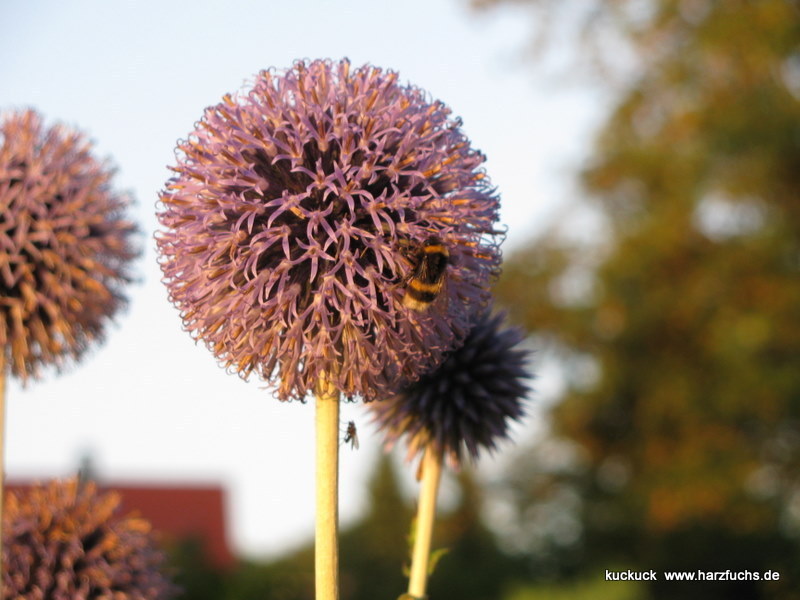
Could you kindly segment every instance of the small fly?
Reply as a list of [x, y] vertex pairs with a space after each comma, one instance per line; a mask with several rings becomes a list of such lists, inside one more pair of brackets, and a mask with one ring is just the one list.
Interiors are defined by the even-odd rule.
[[346, 430], [343, 442], [346, 444], [350, 443], [352, 449], [356, 450], [359, 449], [359, 443], [358, 439], [356, 426], [354, 421], [349, 421]]

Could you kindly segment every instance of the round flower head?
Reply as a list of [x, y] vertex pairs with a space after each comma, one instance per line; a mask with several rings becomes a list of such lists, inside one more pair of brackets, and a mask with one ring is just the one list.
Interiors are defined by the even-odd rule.
[[155, 546], [149, 522], [133, 516], [116, 516], [121, 498], [115, 493], [98, 494], [93, 483], [80, 484], [75, 478], [67, 481], [54, 481], [19, 494], [9, 492], [3, 516], [3, 591], [6, 598], [38, 600], [45, 598], [69, 600], [77, 598], [116, 598], [134, 600], [153, 600], [173, 597], [178, 591], [160, 571], [165, 562], [165, 555]]
[[127, 264], [136, 254], [129, 241], [136, 228], [122, 216], [129, 197], [111, 191], [109, 183], [113, 172], [90, 155], [90, 144], [79, 134], [58, 126], [45, 128], [37, 112], [27, 111], [6, 114], [0, 121], [0, 345], [10, 372], [24, 380], [37, 375], [40, 366], [46, 364], [62, 365], [65, 358], [78, 358], [93, 339], [102, 338], [104, 321], [126, 302], [120, 288], [129, 280]]
[[[416, 87], [399, 85], [397, 73], [367, 66], [352, 70], [348, 61], [333, 61], [297, 62], [285, 72], [261, 71], [251, 91], [208, 108], [187, 141], [180, 143], [176, 173], [161, 195], [160, 223], [166, 228], [157, 238], [170, 297], [180, 310], [186, 328], [210, 347], [222, 363], [246, 378], [254, 370], [265, 380], [279, 384], [277, 395], [282, 399], [303, 398], [323, 376], [341, 392], [369, 400], [417, 377], [466, 334], [471, 316], [488, 302], [488, 284], [500, 265], [497, 234], [498, 200], [481, 168], [485, 157], [472, 149], [449, 109]], [[438, 252], [434, 272], [429, 266], [432, 252]], [[417, 276], [416, 290], [408, 289]]]
[[474, 460], [482, 448], [495, 449], [496, 441], [507, 436], [509, 421], [520, 419], [524, 414], [523, 401], [528, 390], [525, 380], [528, 375], [526, 371], [527, 351], [517, 346], [525, 337], [519, 328], [502, 328], [503, 314], [492, 316], [487, 312], [475, 325], [461, 346], [450, 352], [440, 366], [389, 399], [371, 404], [376, 421], [384, 431], [389, 444], [393, 444], [400, 436], [407, 436], [410, 459], [432, 445], [437, 452], [448, 455], [454, 464], [460, 464], [464, 448]]

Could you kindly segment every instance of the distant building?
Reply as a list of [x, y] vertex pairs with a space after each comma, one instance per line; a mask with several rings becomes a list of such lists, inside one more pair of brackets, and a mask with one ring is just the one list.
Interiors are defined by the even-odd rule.
[[[101, 491], [118, 491], [121, 496], [121, 514], [135, 512], [150, 521], [154, 529], [160, 533], [165, 546], [185, 540], [198, 541], [208, 562], [213, 566], [222, 570], [228, 569], [234, 565], [235, 557], [230, 548], [227, 536], [225, 491], [220, 485], [178, 485], [170, 486], [157, 484], [126, 482], [122, 483], [106, 482], [97, 482]], [[14, 492], [23, 491], [35, 485], [36, 481], [17, 481], [6, 481], [6, 490]]]

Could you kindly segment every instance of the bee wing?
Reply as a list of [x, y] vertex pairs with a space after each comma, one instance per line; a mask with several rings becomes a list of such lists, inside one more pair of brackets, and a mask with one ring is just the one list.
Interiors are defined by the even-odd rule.
[[426, 283], [432, 280], [433, 276], [430, 263], [423, 254], [419, 260], [418, 265], [414, 273], [413, 277], [416, 279]]
[[415, 278], [427, 285], [432, 285], [436, 286], [437, 292], [440, 289], [444, 279], [447, 263], [438, 257], [427, 257], [420, 262]]

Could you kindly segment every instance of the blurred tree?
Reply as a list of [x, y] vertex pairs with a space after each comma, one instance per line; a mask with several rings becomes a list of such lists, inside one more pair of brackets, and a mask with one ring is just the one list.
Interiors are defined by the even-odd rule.
[[[393, 599], [399, 597], [408, 586], [402, 567], [408, 563], [409, 549], [407, 541], [413, 511], [401, 494], [392, 460], [388, 455], [381, 455], [369, 485], [369, 501], [363, 518], [341, 533], [340, 589], [342, 598], [357, 600]], [[436, 547], [446, 546], [449, 550], [439, 563], [430, 584], [430, 595], [434, 598], [457, 597], [461, 600], [495, 600], [501, 597], [501, 591], [522, 579], [524, 573], [523, 562], [518, 558], [511, 558], [500, 551], [495, 540], [480, 520], [480, 500], [476, 485], [466, 470], [459, 478], [460, 499], [455, 510], [440, 520], [433, 535]], [[245, 562], [225, 579], [223, 593], [217, 596], [231, 600], [310, 600], [314, 598], [313, 547], [307, 546], [271, 562]], [[182, 581], [194, 581], [198, 576], [189, 573]]]
[[[395, 598], [401, 594], [406, 584], [401, 568], [407, 556], [406, 537], [412, 512], [400, 493], [394, 467], [389, 456], [381, 455], [369, 487], [369, 498], [365, 514], [356, 524], [342, 531], [340, 538], [340, 590], [342, 597], [352, 600], [365, 600], [378, 597]], [[299, 550], [270, 563], [248, 563], [238, 575], [228, 596], [237, 600], [256, 600], [264, 597], [265, 590], [269, 590], [270, 600], [312, 600], [314, 596], [314, 546], [305, 546]]]
[[170, 572], [174, 574], [174, 580], [181, 590], [177, 597], [182, 600], [219, 600], [226, 581], [226, 573], [220, 570], [209, 561], [204, 551], [204, 546], [202, 540], [187, 538], [166, 544], [165, 549], [168, 555]]
[[[497, 294], [512, 307], [513, 316], [550, 343], [562, 359], [567, 386], [552, 416], [556, 433], [577, 444], [580, 454], [581, 521], [586, 560], [614, 558], [646, 568], [708, 567], [784, 570], [779, 584], [740, 586], [742, 598], [789, 597], [799, 589], [800, 467], [800, 3], [789, 0], [572, 0], [527, 0], [536, 9], [585, 18], [584, 32], [605, 66], [613, 70], [618, 57], [625, 81], [583, 176], [590, 209], [602, 224], [603, 235], [593, 238], [564, 222], [507, 260]], [[654, 586], [657, 597], [674, 597], [675, 588]], [[680, 597], [714, 597], [698, 586]]]
[[428, 597], [439, 599], [453, 598], [475, 600], [496, 600], [502, 597], [525, 576], [525, 564], [520, 558], [513, 558], [499, 550], [494, 534], [487, 529], [482, 520], [483, 499], [481, 488], [470, 469], [464, 468], [457, 475], [460, 497], [457, 509], [439, 519], [434, 530], [434, 546], [447, 550], [438, 563], [428, 585]]
[[396, 598], [405, 590], [407, 583], [402, 568], [408, 557], [407, 537], [412, 514], [411, 508], [402, 496], [398, 484], [396, 471], [389, 454], [381, 454], [369, 485], [369, 497], [367, 510], [361, 520], [342, 534], [340, 543], [341, 549], [341, 570], [340, 583], [342, 597], [354, 600], [368, 600], [372, 598]]
[[603, 580], [603, 574], [599, 573], [593, 576], [591, 580], [572, 583], [565, 585], [537, 585], [524, 588], [519, 588], [504, 598], [504, 600], [647, 600], [646, 590], [640, 582], [615, 582], [611, 586]]

